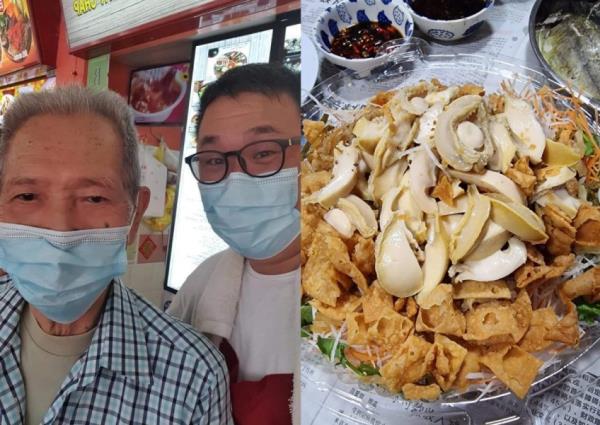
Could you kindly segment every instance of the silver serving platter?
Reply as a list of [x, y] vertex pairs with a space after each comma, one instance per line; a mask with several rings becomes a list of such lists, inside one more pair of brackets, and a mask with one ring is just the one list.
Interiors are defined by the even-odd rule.
[[[552, 13], [569, 7], [569, 1], [565, 0], [536, 0], [530, 14], [528, 31], [531, 46], [534, 53], [544, 70], [549, 75], [563, 86], [572, 86], [553, 70], [543, 56], [538, 44], [536, 34], [536, 27], [538, 23], [542, 22]], [[570, 88], [575, 95], [579, 96], [583, 103], [588, 105], [596, 109], [600, 109], [600, 99], [593, 98], [584, 92], [579, 90], [575, 87]]]

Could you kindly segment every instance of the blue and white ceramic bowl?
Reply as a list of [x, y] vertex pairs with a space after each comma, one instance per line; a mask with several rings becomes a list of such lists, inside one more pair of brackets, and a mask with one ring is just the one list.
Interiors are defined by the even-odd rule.
[[361, 76], [365, 76], [374, 68], [383, 64], [389, 60], [389, 54], [384, 54], [373, 58], [351, 59], [336, 55], [331, 52], [331, 43], [334, 37], [343, 29], [365, 21], [385, 23], [390, 24], [400, 32], [404, 40], [408, 40], [412, 36], [414, 26], [410, 11], [402, 0], [347, 0], [327, 8], [321, 16], [315, 27], [314, 40], [321, 54], [325, 56], [332, 63], [354, 70]]
[[484, 8], [474, 14], [464, 18], [453, 20], [435, 20], [417, 14], [411, 7], [414, 0], [404, 0], [408, 6], [415, 22], [420, 31], [424, 33], [431, 38], [446, 41], [452, 41], [461, 39], [475, 33], [484, 23], [487, 14], [494, 4], [494, 0], [486, 0]]

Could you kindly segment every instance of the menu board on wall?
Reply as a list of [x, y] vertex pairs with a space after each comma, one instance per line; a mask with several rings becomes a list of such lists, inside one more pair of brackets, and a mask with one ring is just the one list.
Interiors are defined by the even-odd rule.
[[62, 0], [63, 12], [67, 29], [69, 45], [72, 51], [95, 43], [99, 40], [106, 39], [156, 21], [191, 9], [212, 2], [213, 0], [123, 0]]
[[40, 57], [39, 48], [36, 42], [34, 29], [27, 0], [0, 0], [0, 75], [6, 74], [40, 63]]

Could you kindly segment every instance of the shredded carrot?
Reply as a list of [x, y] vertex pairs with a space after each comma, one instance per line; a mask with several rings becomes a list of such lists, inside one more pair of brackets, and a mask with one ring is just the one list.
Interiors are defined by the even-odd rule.
[[[597, 183], [600, 182], [600, 147], [595, 141], [594, 133], [591, 128], [588, 120], [583, 110], [581, 100], [579, 96], [571, 94], [572, 92], [567, 86], [566, 91], [567, 94], [563, 94], [564, 89], [560, 88], [553, 90], [546, 86], [544, 86], [537, 91], [537, 96], [533, 96], [532, 103], [533, 107], [539, 117], [546, 113], [550, 113], [550, 127], [555, 129], [557, 135], [563, 131], [567, 131], [573, 133], [580, 131], [591, 141], [594, 152], [583, 160], [587, 170], [586, 182], [590, 183], [593, 182]], [[571, 105], [571, 108], [565, 110], [557, 107], [557, 102], [563, 101]], [[595, 121], [599, 123], [598, 116], [598, 111], [595, 111]], [[538, 104], [538, 99], [541, 104]]]
[[345, 353], [347, 357], [351, 357], [363, 362], [373, 362], [377, 361], [377, 356], [372, 354], [370, 355], [367, 353], [361, 352], [351, 347], [347, 347], [345, 351]]

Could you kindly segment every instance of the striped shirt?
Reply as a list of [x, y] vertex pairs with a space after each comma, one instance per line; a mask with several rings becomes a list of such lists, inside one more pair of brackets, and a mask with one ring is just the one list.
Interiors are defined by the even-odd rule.
[[[113, 282], [103, 312], [89, 348], [73, 366], [41, 422], [45, 425], [56, 424], [129, 424], [133, 425], [164, 424], [199, 424], [232, 425], [228, 377], [224, 359], [208, 340], [186, 325], [161, 312], [119, 282]], [[26, 392], [20, 366], [20, 347], [19, 324], [25, 302], [8, 277], [3, 275], [0, 279], [0, 425], [15, 425], [25, 423]]]

